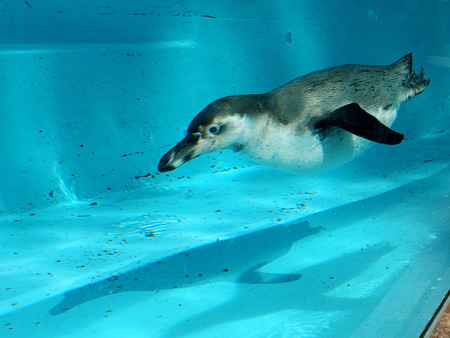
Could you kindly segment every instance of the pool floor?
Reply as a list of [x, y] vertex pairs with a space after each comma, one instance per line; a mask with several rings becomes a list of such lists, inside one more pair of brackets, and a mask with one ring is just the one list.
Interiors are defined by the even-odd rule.
[[[82, 336], [113, 337], [377, 337], [414, 337], [421, 333], [450, 287], [449, 207], [450, 172], [445, 145], [449, 142], [447, 132], [405, 141], [401, 148], [384, 148], [377, 146], [353, 162], [326, 173], [303, 177], [289, 175], [259, 166], [217, 171], [190, 177], [159, 175], [148, 179], [148, 186], [89, 199], [2, 217], [0, 332], [2, 337], [78, 337]], [[414, 150], [426, 147], [434, 144], [426, 154]], [[401, 156], [402, 161], [391, 161]]]

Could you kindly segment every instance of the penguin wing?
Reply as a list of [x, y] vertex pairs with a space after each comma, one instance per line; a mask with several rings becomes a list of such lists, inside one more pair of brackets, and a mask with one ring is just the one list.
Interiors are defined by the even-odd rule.
[[351, 103], [335, 110], [324, 119], [318, 121], [313, 125], [315, 130], [330, 127], [335, 127], [343, 129], [353, 134], [367, 139], [374, 142], [390, 145], [399, 144], [405, 136], [389, 128], [380, 122], [380, 121], [363, 109], [356, 103]]

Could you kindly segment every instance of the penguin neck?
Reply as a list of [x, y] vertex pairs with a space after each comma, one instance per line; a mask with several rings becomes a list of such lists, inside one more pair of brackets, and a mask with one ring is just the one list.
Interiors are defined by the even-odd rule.
[[239, 124], [239, 128], [236, 129], [234, 137], [234, 142], [230, 146], [233, 151], [238, 152], [242, 151], [245, 152], [253, 147], [254, 140], [261, 134], [261, 129], [258, 122], [260, 117], [256, 121], [254, 117], [243, 116]]

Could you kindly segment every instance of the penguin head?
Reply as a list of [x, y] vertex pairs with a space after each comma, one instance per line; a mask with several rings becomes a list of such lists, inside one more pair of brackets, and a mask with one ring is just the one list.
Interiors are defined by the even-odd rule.
[[245, 143], [245, 115], [242, 109], [242, 99], [237, 99], [240, 97], [226, 97], [213, 102], [209, 105], [192, 120], [188, 128], [186, 137], [161, 158], [158, 167], [159, 172], [165, 172], [174, 170], [189, 161], [204, 154], [227, 148], [231, 148], [236, 151], [241, 150]]

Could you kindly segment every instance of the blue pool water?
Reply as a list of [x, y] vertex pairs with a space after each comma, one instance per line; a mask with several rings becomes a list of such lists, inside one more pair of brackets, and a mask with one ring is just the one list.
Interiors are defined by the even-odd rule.
[[[2, 121], [0, 125], [0, 211], [0, 337], [419, 337], [450, 287], [450, 37], [450, 1], [380, 1], [376, 2], [235, 0], [206, 2], [197, 0], [137, 1], [97, 0], [60, 3], [48, 0], [5, 1], [0, 8], [0, 82]], [[203, 156], [168, 174], [157, 174], [158, 159], [182, 138], [189, 121], [211, 101], [226, 95], [266, 92], [308, 72], [346, 63], [389, 64], [412, 51], [416, 71], [423, 67], [432, 84], [425, 92], [402, 106], [393, 128], [407, 135], [399, 146], [376, 145], [352, 162], [320, 174], [295, 176], [254, 164], [243, 155], [225, 151]]]

